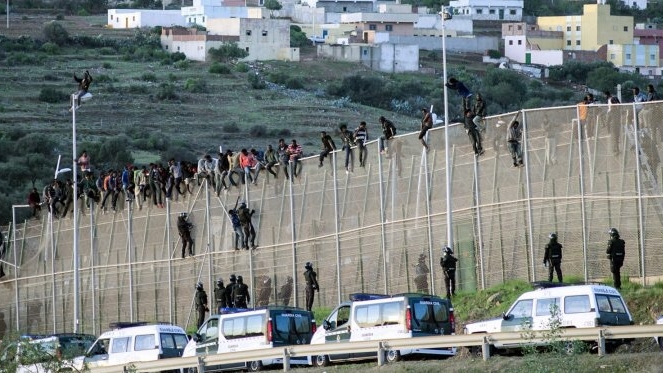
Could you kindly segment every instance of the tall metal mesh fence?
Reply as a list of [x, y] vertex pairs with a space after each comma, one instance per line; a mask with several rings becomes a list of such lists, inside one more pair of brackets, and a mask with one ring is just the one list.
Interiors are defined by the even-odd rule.
[[[313, 261], [321, 287], [314, 305], [332, 307], [353, 292], [393, 293], [423, 291], [445, 295], [440, 263], [441, 247], [447, 242], [446, 187], [451, 188], [453, 246], [460, 263], [457, 276], [459, 290], [475, 290], [495, 285], [510, 279], [547, 280], [547, 271], [541, 263], [548, 233], [555, 231], [564, 247], [563, 274], [597, 281], [611, 277], [605, 253], [609, 227], [617, 227], [628, 245], [623, 275], [645, 279], [663, 275], [659, 246], [663, 235], [663, 203], [659, 183], [661, 172], [658, 145], [663, 139], [661, 103], [616, 106], [562, 107], [522, 111], [518, 120], [522, 123], [524, 167], [515, 167], [506, 143], [506, 128], [514, 113], [487, 118], [482, 140], [485, 154], [476, 158], [462, 124], [449, 126], [450, 181], [446, 181], [444, 127], [432, 129], [427, 136], [431, 151], [424, 152], [415, 132], [387, 141], [387, 153], [380, 155], [378, 141], [368, 142], [365, 166], [361, 167], [356, 147], [346, 173], [344, 151], [334, 152], [320, 168], [317, 157], [302, 160], [302, 172], [291, 183], [279, 168], [278, 178], [261, 171], [256, 185], [244, 184], [218, 196], [207, 182], [193, 186], [193, 194], [168, 203], [162, 210], [148, 202], [140, 209], [120, 203], [117, 213], [101, 213], [98, 208], [81, 208], [79, 232], [81, 331], [99, 334], [112, 322], [120, 320], [169, 321], [186, 327], [194, 324], [193, 299], [195, 282], [202, 280], [210, 298], [217, 278], [227, 279], [231, 273], [242, 275], [251, 288], [253, 304], [284, 304], [304, 306], [304, 262]], [[5, 268], [9, 275], [0, 281], [1, 310], [9, 326], [26, 333], [60, 332], [74, 330], [73, 245], [72, 218], [56, 219], [44, 218], [10, 226], [6, 261], [19, 264], [19, 270]], [[232, 225], [227, 213], [240, 198], [253, 208], [258, 248], [252, 251], [235, 251]], [[181, 259], [181, 243], [175, 223], [181, 211], [189, 212], [193, 225], [195, 258]], [[372, 134], [380, 132], [377, 125], [368, 128]]]

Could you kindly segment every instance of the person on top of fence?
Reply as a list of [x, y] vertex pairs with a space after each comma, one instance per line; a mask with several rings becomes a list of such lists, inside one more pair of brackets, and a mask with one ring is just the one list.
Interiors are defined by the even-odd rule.
[[355, 130], [353, 136], [355, 142], [357, 146], [359, 151], [359, 155], [360, 167], [365, 167], [365, 163], [367, 159], [367, 155], [368, 151], [366, 145], [365, 145], [368, 141], [367, 123], [363, 120]]
[[433, 122], [432, 115], [426, 107], [421, 109], [422, 113], [421, 128], [418, 138], [428, 153], [429, 147], [425, 140], [425, 137], [429, 129], [433, 128]]
[[475, 114], [471, 109], [466, 109], [464, 115], [464, 126], [470, 140], [475, 156], [480, 156], [484, 154], [484, 151], [482, 145], [482, 141], [479, 128], [475, 122]]
[[[322, 150], [319, 156], [319, 163], [318, 167], [323, 167], [323, 162], [326, 157], [332, 152], [336, 150], [336, 146], [331, 136], [326, 133], [326, 131], [321, 131], [321, 136]], [[332, 164], [333, 166], [333, 161]]]
[[519, 123], [517, 119], [519, 112], [517, 112], [514, 116], [507, 128], [507, 145], [513, 160], [513, 167], [522, 167], [523, 163], [521, 143], [522, 139], [522, 130]]
[[396, 128], [393, 122], [387, 119], [384, 116], [380, 116], [379, 120], [382, 126], [382, 130], [383, 134], [379, 140], [379, 146], [380, 154], [389, 154], [389, 146], [385, 144], [388, 143], [396, 134]]
[[88, 93], [89, 87], [93, 80], [89, 72], [86, 70], [84, 73], [83, 78], [78, 78], [74, 72], [73, 76], [74, 80], [78, 83], [78, 90], [75, 94], [74, 99], [76, 100], [74, 109], [78, 109], [81, 104], [81, 98]]
[[464, 84], [464, 83], [460, 81], [453, 77], [450, 77], [445, 85], [447, 88], [451, 89], [456, 90], [462, 99], [462, 112], [471, 108], [470, 100], [473, 94]]
[[486, 103], [481, 94], [477, 93], [475, 101], [472, 110], [474, 112], [475, 116], [473, 120], [478, 129], [481, 134], [486, 131], [485, 119], [486, 115]]
[[342, 144], [342, 149], [345, 153], [345, 168], [347, 174], [353, 171], [353, 155], [352, 146], [355, 142], [354, 136], [352, 132], [348, 130], [346, 124], [341, 124], [339, 130], [340, 128], [340, 133]]

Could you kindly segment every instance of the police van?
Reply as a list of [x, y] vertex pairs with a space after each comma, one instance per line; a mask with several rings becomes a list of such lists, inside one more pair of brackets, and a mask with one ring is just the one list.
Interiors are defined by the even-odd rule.
[[[615, 288], [599, 284], [569, 285], [543, 282], [533, 284], [537, 289], [522, 294], [509, 308], [502, 316], [494, 319], [467, 324], [464, 330], [465, 334], [505, 332], [515, 332], [527, 330], [549, 330], [552, 318], [558, 318], [561, 328], [588, 328], [604, 326], [633, 325], [633, 320], [621, 295]], [[522, 342], [512, 345], [506, 345], [498, 342], [490, 346], [494, 352], [522, 347]], [[606, 349], [610, 351], [629, 340], [608, 339]]]
[[[359, 293], [350, 295], [350, 301], [337, 306], [323, 322], [323, 328], [319, 328], [314, 335], [311, 344], [322, 344], [407, 338], [455, 334], [455, 323], [453, 307], [450, 300], [431, 295], [412, 293], [389, 295]], [[378, 358], [376, 352], [363, 353], [328, 354], [309, 357], [309, 364], [320, 367], [329, 365], [334, 362], [349, 361]], [[456, 354], [456, 348], [440, 348], [426, 349], [417, 347], [409, 349], [391, 350], [386, 353], [387, 362], [395, 362], [407, 355], [425, 355], [452, 356]]]
[[[312, 336], [316, 329], [315, 321], [311, 312], [296, 307], [278, 306], [267, 306], [254, 309], [223, 309], [224, 314], [210, 316], [203, 324], [186, 347], [183, 356], [187, 357], [192, 356], [253, 350], [284, 346], [309, 344]], [[277, 358], [205, 367], [205, 372], [217, 372], [227, 370], [246, 369], [250, 371], [259, 371], [264, 367], [283, 363], [283, 358]], [[307, 358], [293, 358], [289, 362], [294, 365], [307, 365]]]
[[[181, 327], [168, 324], [149, 324], [145, 322], [131, 323], [118, 322], [109, 324], [112, 330], [103, 333], [89, 349], [83, 357], [78, 357], [77, 366], [81, 368], [85, 367], [90, 368], [110, 366], [116, 365], [120, 366], [136, 362], [153, 361], [168, 358], [181, 357], [188, 342], [188, 338], [185, 332]], [[118, 366], [118, 370], [123, 369]]]

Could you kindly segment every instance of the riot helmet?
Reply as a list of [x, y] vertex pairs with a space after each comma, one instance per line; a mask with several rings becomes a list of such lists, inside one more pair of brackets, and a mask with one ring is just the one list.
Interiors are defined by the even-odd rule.
[[219, 278], [217, 281], [217, 286], [220, 287], [218, 288], [223, 287], [224, 283], [222, 278]]
[[187, 213], [185, 212], [181, 212], [179, 215], [180, 217], [185, 219], [186, 217], [187, 219]]
[[202, 290], [203, 288], [203, 283], [199, 281], [198, 283], [197, 281], [196, 288], [198, 290]]
[[549, 235], [549, 239], [553, 240], [557, 240], [557, 234], [555, 232], [551, 232]]
[[237, 275], [237, 282], [241, 284], [243, 283], [243, 278], [240, 274], [238, 277]]
[[608, 233], [609, 233], [611, 237], [618, 238], [619, 238], [619, 233], [617, 229], [613, 227], [613, 228], [610, 229]]
[[237, 279], [236, 275], [235, 274], [231, 274], [229, 278], [229, 279], [231, 283], [235, 283]]
[[305, 267], [305, 269], [312, 269], [313, 267], [311, 262], [306, 262]]
[[453, 250], [450, 247], [446, 246], [443, 249], [443, 253], [446, 254], [452, 255], [453, 254]]

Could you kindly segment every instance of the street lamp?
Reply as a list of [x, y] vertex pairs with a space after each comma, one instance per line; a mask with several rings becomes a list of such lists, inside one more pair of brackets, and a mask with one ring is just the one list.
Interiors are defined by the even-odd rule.
[[452, 215], [452, 183], [450, 171], [449, 136], [448, 91], [446, 84], [447, 80], [446, 44], [445, 22], [452, 19], [451, 8], [443, 8], [440, 14], [442, 22], [442, 46], [443, 68], [443, 77], [444, 115], [444, 125], [445, 147], [445, 168], [446, 190], [446, 210], [447, 222], [446, 226], [447, 230], [447, 235], [448, 247], [453, 248]]
[[[72, 152], [73, 160], [72, 164], [73, 176], [73, 265], [74, 287], [74, 333], [79, 333], [80, 304], [79, 283], [80, 285], [79, 264], [78, 241], [78, 179], [76, 139], [76, 112], [78, 108], [77, 102], [81, 93], [75, 93], [71, 95], [72, 129]], [[92, 98], [91, 94], [86, 92], [79, 100], [86, 101]]]

